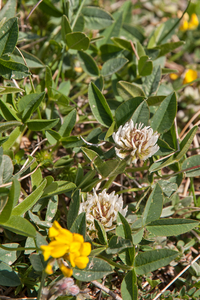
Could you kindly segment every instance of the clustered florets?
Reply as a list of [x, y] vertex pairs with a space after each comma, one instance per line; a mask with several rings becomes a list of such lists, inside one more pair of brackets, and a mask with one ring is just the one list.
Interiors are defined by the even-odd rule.
[[159, 146], [156, 143], [158, 139], [159, 135], [157, 132], [153, 134], [153, 129], [149, 126], [144, 126], [144, 124], [134, 124], [132, 120], [124, 124], [124, 126], [120, 126], [117, 132], [112, 135], [115, 142], [117, 146], [115, 149], [117, 156], [123, 159], [129, 156], [132, 163], [136, 163], [138, 159], [145, 160], [155, 154], [159, 150]]
[[123, 209], [123, 200], [121, 196], [115, 195], [115, 194], [114, 190], [111, 194], [107, 194], [105, 189], [100, 193], [97, 195], [95, 189], [93, 195], [91, 194], [87, 194], [87, 199], [86, 201], [81, 203], [80, 206], [79, 213], [84, 212], [86, 213], [86, 217], [88, 226], [88, 229], [90, 232], [95, 230], [94, 219], [98, 220], [104, 227], [106, 231], [112, 230], [116, 225], [117, 215], [119, 211], [124, 217], [126, 214], [128, 209], [127, 207]]

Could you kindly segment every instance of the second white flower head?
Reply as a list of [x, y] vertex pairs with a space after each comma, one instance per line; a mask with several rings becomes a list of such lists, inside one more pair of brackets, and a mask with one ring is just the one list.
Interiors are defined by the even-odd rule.
[[94, 219], [98, 220], [104, 227], [106, 231], [112, 230], [116, 227], [117, 215], [119, 211], [125, 218], [126, 212], [127, 214], [128, 207], [127, 207], [123, 209], [123, 200], [121, 196], [115, 195], [115, 194], [114, 190], [111, 194], [107, 194], [105, 189], [100, 193], [97, 195], [95, 189], [93, 193], [94, 194], [87, 194], [87, 199], [86, 201], [81, 203], [80, 205], [79, 214], [82, 212], [86, 212], [86, 218], [88, 225], [89, 231], [91, 231], [95, 230]]
[[144, 126], [144, 124], [134, 124], [132, 119], [123, 126], [121, 125], [116, 133], [113, 133], [112, 137], [117, 145], [115, 149], [117, 156], [123, 159], [130, 155], [131, 162], [136, 163], [138, 159], [145, 160], [155, 154], [159, 150], [159, 146], [156, 144], [159, 136], [158, 132], [153, 133], [153, 129], [149, 126]]

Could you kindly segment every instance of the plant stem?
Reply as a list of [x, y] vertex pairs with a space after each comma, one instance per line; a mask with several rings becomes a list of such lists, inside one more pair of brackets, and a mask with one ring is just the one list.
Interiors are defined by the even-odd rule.
[[75, 17], [71, 27], [72, 29], [73, 30], [79, 16], [83, 6], [86, 0], [82, 0], [82, 1], [78, 10]]
[[98, 255], [98, 257], [106, 261], [111, 265], [113, 265], [113, 266], [123, 270], [132, 270], [133, 268], [134, 267], [120, 264], [114, 262], [110, 259], [106, 258], [102, 255]]
[[37, 300], [40, 300], [41, 296], [42, 289], [44, 286], [46, 275], [45, 271], [43, 271], [42, 274], [41, 280], [40, 287], [38, 291]]
[[191, 189], [190, 187], [193, 196], [194, 204], [195, 208], [197, 206], [197, 202], [196, 198], [194, 184], [192, 176], [190, 179], [191, 187]]
[[77, 93], [69, 99], [72, 101], [76, 99], [80, 96], [86, 94], [88, 90], [88, 88], [84, 88], [79, 92]]
[[60, 62], [59, 61], [58, 73], [56, 79], [56, 83], [55, 81], [56, 88], [58, 85], [58, 83], [60, 75], [62, 68], [63, 61], [65, 52], [65, 46], [63, 46], [62, 52], [62, 56]]

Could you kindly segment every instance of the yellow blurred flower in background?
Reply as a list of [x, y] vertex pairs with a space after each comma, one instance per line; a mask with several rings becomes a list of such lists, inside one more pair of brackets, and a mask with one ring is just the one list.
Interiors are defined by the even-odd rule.
[[186, 84], [191, 82], [198, 78], [198, 74], [197, 71], [190, 69], [188, 70], [187, 70], [184, 77], [183, 84]]
[[173, 73], [169, 74], [169, 76], [171, 80], [175, 80], [179, 78], [179, 77], [178, 73]]
[[185, 13], [182, 19], [181, 24], [179, 28], [181, 31], [194, 30], [198, 27], [199, 23], [199, 21], [197, 16], [194, 12], [191, 16], [190, 20], [189, 22], [189, 17], [188, 13]]
[[194, 30], [198, 27], [199, 23], [199, 21], [197, 16], [194, 12], [191, 16], [190, 22], [188, 24], [188, 29], [190, 30]]

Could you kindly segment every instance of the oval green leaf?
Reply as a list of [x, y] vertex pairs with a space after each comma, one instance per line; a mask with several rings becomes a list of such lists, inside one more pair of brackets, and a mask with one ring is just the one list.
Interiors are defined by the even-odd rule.
[[136, 84], [123, 81], [119, 81], [117, 84], [117, 90], [120, 96], [125, 100], [127, 100], [131, 98], [140, 97], [145, 97], [145, 95], [142, 89]]
[[66, 45], [67, 43], [68, 48], [76, 50], [87, 50], [89, 46], [90, 41], [86, 34], [79, 32], [72, 32], [65, 35]]
[[120, 57], [116, 57], [118, 58], [113, 58], [105, 62], [102, 68], [101, 73], [102, 76], [108, 76], [113, 74], [120, 70], [128, 61], [126, 58]]
[[78, 56], [84, 71], [91, 76], [99, 76], [100, 72], [99, 74], [99, 69], [95, 61], [92, 57], [93, 56], [91, 56], [85, 52], [81, 51], [79, 51], [78, 54]]

